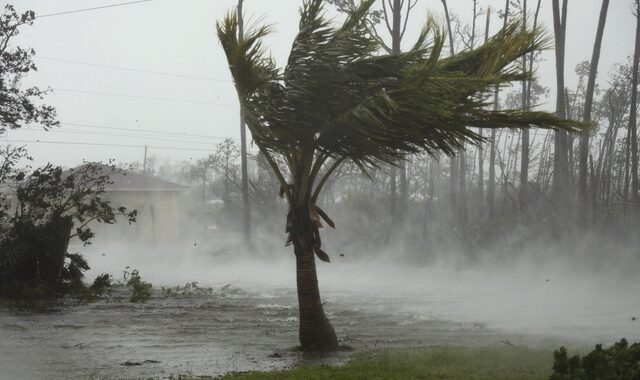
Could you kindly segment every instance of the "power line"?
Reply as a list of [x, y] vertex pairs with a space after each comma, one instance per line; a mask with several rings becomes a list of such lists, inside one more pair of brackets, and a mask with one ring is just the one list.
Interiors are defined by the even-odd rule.
[[[160, 137], [156, 137], [147, 135], [136, 135], [120, 133], [94, 132], [78, 130], [68, 130], [55, 129], [48, 132], [55, 134], [63, 133], [85, 135], [109, 136], [130, 138], [152, 140], [174, 142], [186, 143], [202, 145], [212, 145], [212, 142], [208, 142], [189, 140], [179, 140]], [[23, 131], [34, 132], [39, 132], [38, 130], [30, 129], [23, 129]]]
[[36, 18], [40, 18], [56, 16], [81, 12], [90, 11], [108, 8], [123, 6], [140, 3], [154, 1], [152, 0], [138, 0], [129, 2], [113, 4], [102, 6], [90, 8], [80, 9], [60, 12], [48, 14], [41, 15], [37, 15]]
[[221, 82], [232, 82], [231, 80], [200, 76], [156, 71], [124, 67], [120, 66], [102, 64], [86, 62], [77, 61], [73, 60], [56, 58], [44, 56], [37, 56], [38, 59], [42, 59], [46, 60], [70, 63], [74, 64], [98, 67], [102, 68], [118, 70], [135, 72], [166, 76], [192, 79], [212, 81]]
[[205, 138], [218, 139], [228, 139], [239, 140], [238, 138], [234, 138], [222, 136], [191, 134], [175, 132], [166, 132], [154, 130], [148, 130], [136, 128], [126, 128], [105, 126], [101, 126], [89, 124], [78, 123], [64, 122], [59, 123], [62, 125], [76, 126], [99, 129], [111, 130], [130, 131], [139, 132], [153, 134], [160, 134], [185, 137]]
[[133, 98], [174, 102], [190, 103], [195, 104], [200, 104], [217, 106], [228, 107], [239, 107], [238, 105], [229, 103], [219, 103], [203, 101], [182, 99], [150, 96], [137, 95], [123, 94], [92, 91], [79, 90], [62, 88], [53, 88], [54, 92], [62, 92], [79, 93], [95, 95], [106, 96]]
[[97, 143], [78, 142], [58, 141], [27, 140], [18, 140], [8, 139], [6, 140], [2, 140], [0, 141], [11, 143], [29, 143], [50, 144], [73, 145], [98, 146], [112, 147], [135, 148], [143, 148], [146, 146], [149, 148], [160, 149], [172, 150], [195, 151], [213, 152], [213, 149], [186, 148], [176, 147], [158, 146], [148, 145], [135, 145], [119, 144]]

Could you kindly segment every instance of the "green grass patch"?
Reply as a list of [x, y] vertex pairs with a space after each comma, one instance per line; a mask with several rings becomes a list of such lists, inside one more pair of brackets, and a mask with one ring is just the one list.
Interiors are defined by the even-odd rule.
[[489, 380], [512, 379], [549, 379], [552, 372], [553, 358], [553, 350], [505, 347], [470, 348], [466, 347], [448, 347], [411, 350], [388, 350], [366, 353], [357, 355], [344, 366], [305, 366], [282, 371], [236, 373], [223, 376], [222, 380], [287, 379], [303, 379], [307, 380], [324, 379], [391, 379], [485, 379]]

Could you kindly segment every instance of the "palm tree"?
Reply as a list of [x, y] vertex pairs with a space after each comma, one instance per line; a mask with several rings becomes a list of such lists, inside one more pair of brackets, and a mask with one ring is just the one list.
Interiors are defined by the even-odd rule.
[[534, 125], [538, 127], [572, 129], [571, 124], [547, 113], [518, 110], [491, 111], [487, 99], [495, 86], [528, 78], [511, 64], [526, 53], [544, 47], [545, 41], [537, 31], [523, 31], [516, 21], [477, 49], [463, 51], [454, 56], [441, 57], [446, 34], [430, 19], [411, 49], [403, 53], [383, 54], [379, 41], [368, 30], [367, 16], [374, 0], [365, 0], [351, 10], [342, 25], [335, 26], [324, 17], [323, 0], [305, 0], [301, 9], [300, 26], [285, 69], [278, 69], [261, 44], [261, 39], [271, 31], [268, 26], [250, 28], [238, 39], [238, 17], [233, 11], [217, 24], [217, 32], [225, 52], [248, 127], [255, 143], [279, 180], [281, 196], [285, 197], [290, 207], [286, 220], [287, 244], [293, 244], [296, 261], [299, 314], [299, 339], [303, 349], [335, 349], [337, 345], [336, 333], [324, 313], [317, 281], [315, 256], [329, 263], [329, 256], [323, 251], [319, 229], [325, 223], [334, 228], [334, 223], [316, 203], [326, 181], [343, 162], [350, 160], [365, 173], [369, 168], [395, 164], [409, 154], [420, 152], [453, 154], [467, 143], [479, 142], [481, 137], [470, 128], [527, 128]]

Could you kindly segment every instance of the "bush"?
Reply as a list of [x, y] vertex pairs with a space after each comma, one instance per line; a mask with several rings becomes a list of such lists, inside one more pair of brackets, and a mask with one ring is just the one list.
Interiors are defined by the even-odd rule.
[[184, 286], [166, 287], [161, 287], [162, 294], [167, 297], [192, 297], [209, 296], [213, 294], [213, 288], [209, 287], [202, 287], [198, 286], [198, 282], [187, 282]]
[[[15, 164], [27, 155], [23, 149], [7, 149], [0, 152], [0, 162], [5, 162], [0, 167], [0, 182], [5, 190], [0, 200], [0, 297], [22, 302], [58, 299], [67, 295], [80, 298], [99, 296], [95, 291], [105, 291], [108, 278], [103, 276], [90, 287], [85, 286], [83, 272], [90, 268], [81, 254], [67, 252], [70, 239], [76, 238], [84, 244], [90, 244], [94, 234], [90, 227], [90, 222], [115, 223], [118, 216], [124, 216], [131, 222], [135, 221], [136, 211], [127, 212], [124, 207], [114, 208], [102, 196], [109, 181], [109, 171], [114, 171], [116, 167], [97, 164], [86, 164], [77, 169], [64, 171], [59, 167], [48, 164], [31, 172], [15, 169]], [[10, 189], [14, 196], [8, 197], [6, 189]]]
[[569, 358], [565, 347], [562, 347], [554, 353], [553, 373], [550, 380], [612, 380], [616, 379], [627, 380], [640, 380], [640, 343], [636, 343], [629, 346], [624, 338], [607, 349], [603, 349], [601, 344], [596, 345], [593, 351], [581, 358], [577, 354]]
[[130, 287], [132, 291], [132, 294], [129, 300], [134, 303], [143, 303], [147, 301], [151, 296], [152, 284], [142, 280], [138, 270], [134, 269], [130, 273], [126, 270], [124, 271], [123, 276], [125, 280], [126, 285]]

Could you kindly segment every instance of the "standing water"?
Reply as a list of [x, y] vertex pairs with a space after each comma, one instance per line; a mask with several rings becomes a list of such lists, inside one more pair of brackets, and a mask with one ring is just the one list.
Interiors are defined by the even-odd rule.
[[[118, 272], [113, 263], [127, 263], [140, 269], [143, 279], [152, 282], [155, 288], [152, 298], [145, 304], [130, 304], [125, 294], [116, 291], [110, 300], [86, 305], [64, 306], [41, 312], [8, 310], [0, 311], [0, 366], [3, 378], [118, 378], [163, 377], [180, 374], [207, 375], [213, 376], [232, 371], [280, 369], [294, 365], [343, 362], [352, 352], [388, 347], [421, 347], [439, 345], [485, 346], [509, 343], [553, 348], [563, 344], [579, 345], [600, 342], [608, 343], [623, 337], [633, 341], [640, 340], [640, 325], [631, 318], [640, 314], [640, 280], [622, 277], [607, 280], [581, 276], [568, 277], [560, 271], [500, 271], [494, 272], [396, 266], [342, 262], [320, 266], [319, 278], [326, 310], [345, 349], [335, 354], [310, 356], [297, 352], [297, 310], [293, 262], [240, 259], [224, 263], [184, 260], [166, 255], [152, 260], [142, 255], [133, 260], [127, 257], [112, 261], [100, 256], [93, 260], [96, 275], [102, 271]], [[161, 285], [172, 286], [189, 281], [199, 281], [199, 286], [214, 288], [209, 294], [169, 296], [159, 290]]]

